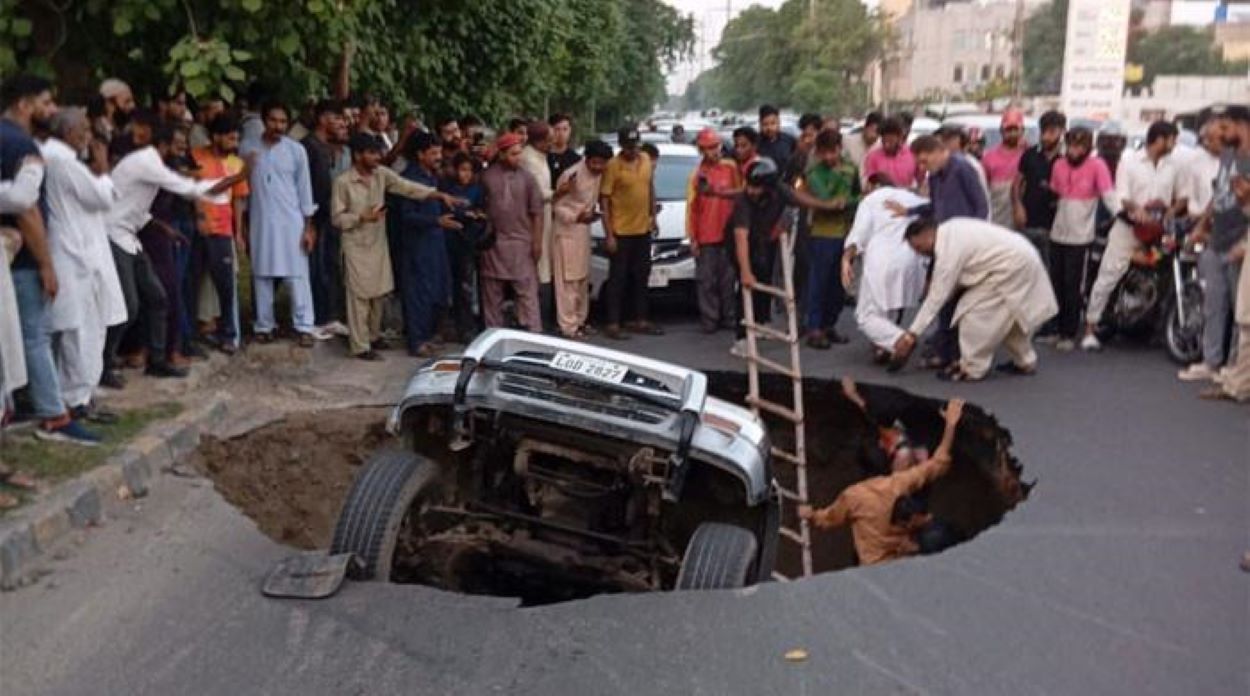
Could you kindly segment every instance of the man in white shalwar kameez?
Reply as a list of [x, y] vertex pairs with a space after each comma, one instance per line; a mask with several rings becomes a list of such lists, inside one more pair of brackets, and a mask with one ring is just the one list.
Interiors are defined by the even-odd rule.
[[[49, 248], [61, 288], [45, 315], [51, 332], [64, 401], [71, 411], [85, 416], [102, 373], [107, 328], [127, 322], [125, 300], [108, 242], [107, 215], [115, 201], [115, 190], [109, 174], [107, 147], [100, 141], [91, 142], [90, 122], [84, 109], [72, 108], [60, 110], [51, 123], [52, 136], [41, 147], [47, 170], [44, 184]], [[79, 161], [77, 154], [90, 143], [91, 168]]]
[[893, 201], [908, 208], [924, 205], [927, 200], [907, 190], [891, 186], [874, 186], [871, 179], [868, 185], [869, 193], [860, 201], [852, 227], [846, 239], [842, 265], [842, 281], [847, 290], [851, 290], [853, 265], [856, 258], [862, 258], [862, 272], [856, 300], [855, 315], [859, 329], [879, 351], [891, 352], [903, 331], [890, 317], [892, 313], [917, 306], [924, 293], [926, 271], [923, 259], [906, 242], [903, 235], [909, 219], [897, 216], [885, 206], [887, 201]]
[[968, 218], [953, 218], [939, 226], [930, 218], [910, 223], [905, 233], [908, 244], [919, 254], [933, 257], [933, 271], [928, 294], [910, 327], [898, 340], [895, 347], [895, 360], [905, 360], [915, 348], [917, 337], [927, 329], [943, 306], [957, 292], [961, 292], [951, 323], [959, 328], [960, 361], [956, 371], [947, 374], [953, 381], [983, 379], [991, 368], [995, 352], [1000, 345], [1006, 350], [1011, 363], [1003, 365], [1004, 372], [1030, 375], [1036, 370], [1037, 356], [1032, 346], [1032, 336], [1043, 323], [1057, 314], [1058, 306], [1047, 272], [1037, 251], [1027, 239], [1008, 229], [983, 220]]
[[289, 121], [288, 110], [281, 104], [268, 104], [263, 107], [264, 135], [256, 142], [245, 139], [240, 148], [240, 154], [251, 163], [249, 210], [249, 239], [256, 310], [255, 332], [259, 341], [269, 340], [276, 327], [274, 315], [274, 284], [281, 279], [291, 292], [293, 321], [301, 346], [312, 347], [314, 335], [314, 315], [309, 273], [308, 255], [316, 241], [312, 218], [317, 209], [313, 200], [309, 165], [306, 151], [302, 145], [285, 135]]

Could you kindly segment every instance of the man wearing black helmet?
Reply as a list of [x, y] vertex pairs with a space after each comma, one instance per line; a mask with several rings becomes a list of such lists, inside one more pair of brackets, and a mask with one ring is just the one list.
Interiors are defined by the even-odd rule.
[[[791, 221], [786, 209], [798, 206], [825, 211], [837, 211], [844, 203], [837, 200], [823, 201], [782, 182], [780, 169], [772, 159], [763, 156], [746, 169], [746, 188], [736, 199], [731, 222], [734, 230], [732, 240], [740, 285], [744, 288], [754, 288], [759, 282], [771, 279], [777, 252], [777, 243], [783, 230], [789, 229]], [[758, 324], [767, 324], [771, 317], [771, 298], [762, 292], [753, 295], [754, 320]], [[745, 355], [745, 327], [739, 324], [736, 341], [731, 352], [740, 357]], [[739, 306], [739, 316], [745, 318], [745, 307]]]

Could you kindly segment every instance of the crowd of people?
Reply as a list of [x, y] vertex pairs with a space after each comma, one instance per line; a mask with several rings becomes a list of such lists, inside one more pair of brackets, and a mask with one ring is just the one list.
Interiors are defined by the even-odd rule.
[[[89, 425], [116, 417], [95, 405], [96, 388], [125, 389], [124, 366], [161, 378], [180, 378], [207, 348], [231, 354], [241, 348], [248, 316], [250, 341], [268, 343], [279, 337], [279, 285], [289, 298], [290, 336], [302, 348], [342, 335], [352, 356], [372, 362], [401, 335], [409, 355], [427, 357], [488, 327], [511, 325], [577, 339], [589, 337], [591, 225], [600, 222], [611, 271], [603, 293], [603, 336], [616, 340], [664, 333], [648, 316], [647, 289], [657, 211], [654, 180], [658, 155], [632, 126], [620, 129], [615, 146], [594, 138], [575, 148], [570, 116], [511, 120], [493, 136], [476, 117], [443, 118], [427, 128], [410, 118], [397, 128], [384, 104], [370, 97], [315, 102], [296, 115], [257, 86], [235, 105], [165, 94], [143, 108], [125, 82], [106, 79], [87, 107], [58, 107], [51, 82], [18, 74], [0, 88], [0, 233], [9, 263], [0, 264], [0, 382], [6, 419], [16, 411], [11, 395], [24, 386], [19, 415], [38, 421], [38, 436], [89, 445], [100, 441]], [[1100, 348], [1095, 327], [1112, 288], [1149, 242], [1141, 231], [1174, 216], [1195, 220], [1207, 290], [1205, 360], [1181, 373], [1184, 379], [1221, 378], [1232, 396], [1246, 393], [1228, 386], [1237, 342], [1230, 337], [1236, 295], [1246, 233], [1245, 196], [1250, 174], [1250, 119], [1241, 106], [1214, 113], [1203, 127], [1201, 152], [1182, 160], [1173, 152], [1178, 132], [1167, 122], [1153, 124], [1141, 151], [1095, 153], [1093, 134], [1052, 111], [1042, 116], [1039, 143], [1026, 142], [1023, 115], [1013, 109], [1002, 116], [1002, 143], [982, 154], [978, 134], [951, 127], [909, 140], [910, 118], [869, 114], [861, 130], [844, 137], [835, 121], [804, 114], [796, 138], [782, 130], [779, 109], [763, 106], [758, 127], [740, 127], [729, 148], [712, 129], [693, 137], [703, 159], [689, 178], [687, 233], [696, 262], [699, 315], [704, 331], [734, 330], [734, 353], [744, 350], [743, 289], [775, 280], [781, 229], [796, 229], [802, 328], [807, 345], [822, 350], [848, 341], [836, 328], [849, 293], [856, 293], [855, 318], [882, 363], [898, 370], [928, 333], [924, 362], [949, 380], [985, 378], [999, 346], [1008, 351], [1004, 371], [1025, 375], [1036, 370], [1035, 333], [1049, 336], [1060, 350]], [[1110, 239], [1091, 291], [1086, 293], [1086, 259], [1101, 216], [1110, 221]], [[754, 322], [767, 328], [773, 303], [756, 292]], [[903, 312], [918, 308], [908, 326]]]
[[[877, 360], [894, 370], [903, 367], [925, 335], [923, 364], [948, 381], [976, 381], [993, 370], [1025, 376], [1037, 370], [1035, 339], [1060, 351], [1101, 350], [1100, 324], [1112, 293], [1132, 264], [1157, 264], [1159, 249], [1172, 250], [1179, 243], [1197, 252], [1204, 295], [1203, 360], [1179, 373], [1182, 380], [1214, 380], [1204, 397], [1250, 399], [1250, 368], [1233, 369], [1239, 347], [1250, 335], [1233, 331], [1250, 317], [1250, 299], [1237, 300], [1241, 264], [1245, 254], [1250, 183], [1250, 110], [1243, 106], [1214, 109], [1204, 116], [1197, 150], [1177, 150], [1178, 128], [1164, 120], [1151, 124], [1140, 149], [1125, 149], [1125, 137], [1111, 128], [1097, 135], [1084, 125], [1068, 128], [1065, 116], [1055, 110], [1041, 114], [1036, 144], [1026, 139], [1024, 113], [1011, 108], [1001, 116], [1001, 142], [985, 151], [982, 133], [952, 125], [912, 139], [910, 115], [869, 114], [859, 130], [844, 137], [836, 124], [811, 113], [800, 118], [798, 138], [780, 132], [777, 108], [760, 109], [760, 128], [737, 128], [731, 152], [723, 152], [712, 131], [695, 139], [704, 159], [690, 180], [687, 231], [697, 258], [700, 314], [705, 331], [742, 322], [735, 288], [773, 279], [781, 229], [796, 229], [802, 324], [808, 345], [819, 350], [847, 341], [835, 328], [848, 292], [856, 292], [855, 315], [858, 327], [874, 346]], [[1091, 251], [1100, 233], [1108, 239], [1098, 265], [1091, 264]], [[768, 321], [770, 302], [760, 297], [753, 316]], [[1010, 360], [992, 364], [1000, 347]], [[909, 309], [916, 311], [906, 328], [901, 323]]]

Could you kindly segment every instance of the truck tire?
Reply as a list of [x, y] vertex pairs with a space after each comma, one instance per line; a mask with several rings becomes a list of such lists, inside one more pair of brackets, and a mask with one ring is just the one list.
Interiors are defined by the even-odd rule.
[[740, 588], [749, 585], [752, 578], [751, 572], [757, 556], [758, 543], [754, 534], [748, 530], [731, 524], [704, 522], [696, 529], [687, 545], [676, 582], [676, 590], [695, 590]]
[[429, 492], [436, 480], [437, 467], [433, 462], [412, 451], [396, 447], [381, 449], [371, 456], [357, 476], [337, 521], [330, 550], [330, 554], [353, 553], [359, 562], [349, 567], [349, 577], [358, 580], [389, 580], [399, 531], [409, 509], [418, 499]]

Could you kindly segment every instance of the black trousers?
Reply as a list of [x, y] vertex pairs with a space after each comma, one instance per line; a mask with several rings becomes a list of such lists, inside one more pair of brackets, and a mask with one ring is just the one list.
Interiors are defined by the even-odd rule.
[[221, 313], [217, 326], [217, 337], [225, 341], [232, 343], [238, 334], [239, 319], [236, 315], [235, 284], [234, 241], [230, 236], [202, 235], [201, 239], [204, 270], [208, 275], [218, 297]]
[[141, 325], [145, 328], [145, 338], [149, 364], [163, 364], [166, 358], [167, 318], [168, 309], [165, 291], [146, 254], [141, 251], [135, 254], [127, 253], [114, 244], [110, 243], [127, 310], [127, 321], [123, 324], [109, 327], [107, 331], [104, 357], [106, 369], [110, 369], [117, 356], [119, 346], [128, 329], [142, 317]]
[[471, 246], [456, 238], [456, 234], [451, 232], [446, 235], [448, 256], [451, 273], [451, 302], [450, 313], [452, 322], [459, 339], [475, 336], [480, 328], [474, 313], [474, 308], [477, 295], [477, 272], [478, 254]]
[[[345, 303], [346, 299], [341, 268], [341, 245], [340, 232], [330, 224], [317, 224], [315, 244], [309, 258], [310, 287], [313, 301], [315, 322], [319, 326], [334, 321], [344, 321], [346, 316]], [[395, 257], [395, 250], [390, 248], [393, 264]], [[400, 277], [395, 275], [396, 281]]]
[[616, 236], [617, 250], [610, 258], [609, 275], [606, 286], [606, 307], [607, 325], [619, 326], [625, 313], [625, 305], [627, 300], [632, 311], [629, 316], [635, 321], [644, 322], [648, 320], [648, 283], [651, 267], [651, 235], [644, 234], [633, 236]]
[[[770, 242], [761, 245], [751, 251], [750, 262], [751, 270], [757, 281], [761, 283], [771, 283], [771, 276], [777, 257], [777, 242]], [[761, 292], [752, 293], [752, 305], [755, 324], [766, 324], [770, 322], [774, 296]], [[741, 339], [746, 338], [746, 326], [741, 322], [746, 320], [745, 304], [741, 290], [740, 278], [738, 288], [738, 315], [740, 319], [736, 331], [736, 338]], [[735, 269], [737, 263], [735, 258]]]
[[1056, 243], [1052, 241], [1049, 248], [1049, 262], [1051, 279], [1058, 303], [1057, 328], [1060, 338], [1076, 339], [1080, 333], [1082, 312], [1084, 307], [1084, 286], [1090, 245], [1072, 245]]

